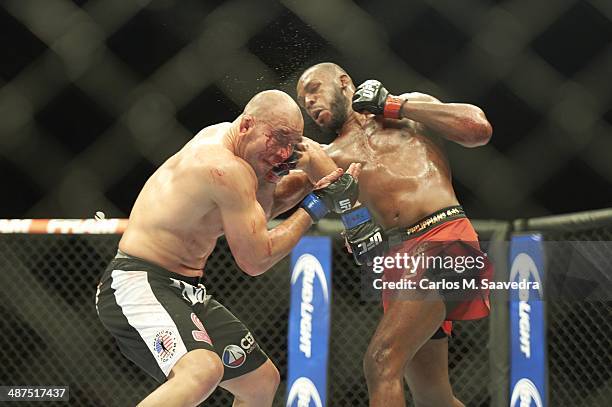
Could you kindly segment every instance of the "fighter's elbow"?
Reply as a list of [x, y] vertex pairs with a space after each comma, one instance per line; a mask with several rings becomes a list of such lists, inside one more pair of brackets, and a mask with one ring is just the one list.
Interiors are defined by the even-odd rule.
[[484, 119], [479, 122], [475, 127], [474, 136], [472, 142], [472, 147], [476, 147], [486, 145], [490, 140], [492, 136], [492, 127], [488, 120]]
[[478, 108], [478, 113], [469, 121], [468, 130], [460, 142], [463, 146], [472, 148], [486, 145], [490, 141], [492, 134], [492, 127], [482, 111]]
[[267, 271], [269, 267], [261, 262], [257, 262], [252, 259], [246, 259], [242, 260], [236, 259], [236, 262], [239, 268], [246, 274], [250, 276], [258, 276], [262, 274]]

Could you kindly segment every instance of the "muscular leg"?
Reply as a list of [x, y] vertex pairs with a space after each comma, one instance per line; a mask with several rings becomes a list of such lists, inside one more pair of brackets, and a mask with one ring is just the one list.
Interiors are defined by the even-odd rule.
[[196, 406], [208, 397], [218, 385], [224, 373], [224, 369], [221, 360], [214, 352], [203, 349], [195, 349], [182, 356], [172, 369], [166, 382], [160, 386], [140, 403], [138, 407], [157, 406], [167, 406], [171, 407], [186, 406]]
[[404, 377], [410, 388], [415, 405], [415, 407], [465, 407], [463, 403], [456, 399], [453, 394], [449, 379], [448, 368], [448, 339], [433, 339], [426, 342], [417, 352], [412, 359], [406, 366]]
[[253, 406], [262, 407], [271, 406], [278, 386], [280, 381], [280, 376], [278, 370], [269, 359], [265, 363], [255, 370], [236, 378], [224, 381], [219, 386], [231, 392], [235, 397], [233, 407], [244, 407]]
[[402, 377], [405, 366], [422, 346], [428, 341], [441, 324], [445, 316], [445, 306], [442, 300], [438, 299], [419, 300], [397, 300], [390, 303], [370, 343], [364, 359], [364, 368], [370, 400], [370, 407], [400, 407], [405, 405]]

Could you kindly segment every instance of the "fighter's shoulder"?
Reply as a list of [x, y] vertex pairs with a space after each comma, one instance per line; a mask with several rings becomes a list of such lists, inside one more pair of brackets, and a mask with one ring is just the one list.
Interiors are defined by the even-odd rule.
[[301, 144], [302, 144], [308, 147], [311, 144], [317, 145], [318, 146], [324, 150], [328, 148], [329, 146], [329, 144], [323, 144], [316, 141], [305, 136], [304, 137], [303, 135]]
[[227, 150], [220, 150], [215, 152], [209, 152], [215, 157], [208, 160], [200, 166], [200, 173], [207, 181], [207, 188], [211, 195], [216, 198], [217, 202], [221, 201], [228, 204], [243, 200], [243, 195], [254, 196], [257, 189], [257, 179], [255, 173], [247, 162]]
[[203, 128], [196, 134], [194, 138], [199, 138], [215, 136], [218, 132], [222, 132], [227, 131], [231, 125], [231, 122], [220, 122], [222, 123], [217, 123]]
[[245, 166], [245, 162], [228, 149], [222, 140], [223, 136], [228, 129], [231, 123], [221, 123], [209, 126], [203, 129], [188, 143], [189, 147], [189, 151], [185, 157], [189, 160], [191, 165], [200, 170], [222, 169], [229, 174], [244, 172], [247, 168]]
[[256, 179], [255, 175], [248, 163], [228, 150], [223, 148], [215, 148], [208, 151], [212, 157], [200, 163], [201, 169], [208, 172], [214, 176], [223, 178], [227, 180], [232, 180], [240, 181], [251, 178]]
[[408, 92], [410, 93], [405, 93], [400, 95], [399, 97], [406, 100], [410, 101], [429, 102], [440, 102], [440, 100], [430, 95], [424, 93], [416, 92]]

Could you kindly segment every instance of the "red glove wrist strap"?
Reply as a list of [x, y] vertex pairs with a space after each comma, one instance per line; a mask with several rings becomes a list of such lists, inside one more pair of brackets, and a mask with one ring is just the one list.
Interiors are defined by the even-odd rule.
[[384, 118], [393, 119], [401, 119], [401, 108], [405, 100], [395, 96], [388, 96], [385, 101], [384, 112], [383, 111]]

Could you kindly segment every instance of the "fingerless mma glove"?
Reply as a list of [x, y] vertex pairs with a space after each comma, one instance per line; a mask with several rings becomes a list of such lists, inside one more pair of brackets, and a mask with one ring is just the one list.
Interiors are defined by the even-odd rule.
[[383, 256], [388, 248], [383, 228], [372, 220], [369, 210], [364, 205], [342, 214], [341, 218], [345, 228], [345, 238], [351, 249], [355, 261], [357, 265], [370, 264], [373, 262], [374, 257]]
[[304, 198], [302, 202], [301, 207], [309, 213], [315, 223], [332, 211], [339, 214], [347, 211], [351, 209], [353, 205], [357, 200], [358, 194], [358, 185], [354, 178], [349, 174], [344, 173], [339, 179], [332, 183], [327, 187], [315, 190]]
[[401, 108], [406, 101], [390, 94], [378, 80], [368, 80], [357, 87], [352, 99], [352, 106], [353, 110], [360, 113], [369, 112], [378, 115], [383, 114], [384, 118], [395, 119], [401, 119]]

